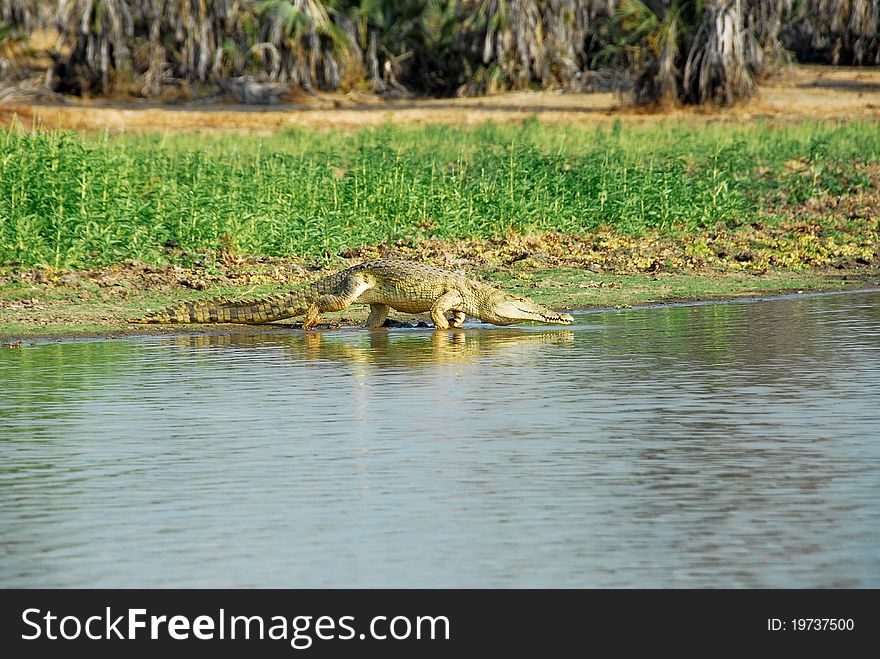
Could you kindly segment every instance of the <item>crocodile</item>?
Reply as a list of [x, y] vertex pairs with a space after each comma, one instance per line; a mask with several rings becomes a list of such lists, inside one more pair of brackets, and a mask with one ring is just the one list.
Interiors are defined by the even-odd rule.
[[460, 328], [468, 315], [489, 323], [503, 326], [528, 321], [558, 324], [568, 324], [574, 321], [571, 315], [554, 311], [523, 297], [514, 295], [435, 266], [405, 260], [378, 260], [363, 263], [338, 272], [298, 290], [247, 301], [237, 301], [219, 298], [178, 304], [131, 321], [135, 323], [231, 323], [260, 324], [303, 315], [303, 329], [308, 330], [318, 325], [322, 313], [347, 309], [352, 304], [371, 305], [366, 327], [375, 328], [383, 326], [391, 309], [407, 313], [429, 313], [436, 329]]

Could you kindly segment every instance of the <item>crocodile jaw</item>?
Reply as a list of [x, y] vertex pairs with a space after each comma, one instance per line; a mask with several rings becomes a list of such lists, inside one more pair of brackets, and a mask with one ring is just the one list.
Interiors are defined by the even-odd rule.
[[574, 321], [571, 315], [554, 311], [523, 298], [510, 298], [493, 305], [492, 312], [493, 318], [491, 322], [501, 325], [508, 325], [521, 322], [533, 321], [551, 324], [569, 324]]

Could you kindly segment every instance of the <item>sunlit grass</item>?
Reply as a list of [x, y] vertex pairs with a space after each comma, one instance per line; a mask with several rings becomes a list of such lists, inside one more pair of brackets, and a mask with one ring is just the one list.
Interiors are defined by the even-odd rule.
[[434, 238], [496, 237], [510, 232], [555, 231], [580, 234], [606, 225], [633, 235], [652, 228], [671, 233], [695, 231], [720, 224], [732, 226], [762, 219], [768, 197], [795, 204], [821, 193], [846, 194], [872, 184], [852, 163], [878, 161], [880, 133], [876, 124], [715, 125], [692, 128], [680, 123], [610, 129], [528, 123], [522, 126], [380, 128], [353, 133], [292, 130], [266, 137], [242, 135], [154, 135], [90, 136], [67, 132], [9, 130], [0, 135], [0, 264], [77, 268], [135, 259], [160, 265], [184, 252], [199, 258], [225, 247], [242, 253], [320, 258], [357, 245]]

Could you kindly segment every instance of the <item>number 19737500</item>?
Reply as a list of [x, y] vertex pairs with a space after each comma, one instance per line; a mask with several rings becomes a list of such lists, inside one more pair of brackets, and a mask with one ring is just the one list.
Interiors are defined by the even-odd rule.
[[841, 618], [794, 618], [786, 620], [782, 620], [777, 618], [770, 618], [767, 622], [769, 631], [850, 631], [854, 629], [854, 620], [850, 618], [845, 619]]

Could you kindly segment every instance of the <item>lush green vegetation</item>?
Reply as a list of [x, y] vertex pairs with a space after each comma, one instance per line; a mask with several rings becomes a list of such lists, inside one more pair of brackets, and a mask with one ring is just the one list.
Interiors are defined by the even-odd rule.
[[544, 231], [582, 233], [605, 226], [633, 236], [653, 228], [670, 235], [723, 224], [727, 228], [774, 218], [766, 213], [768, 204], [798, 203], [822, 193], [855, 194], [872, 186], [861, 164], [880, 159], [880, 132], [875, 124], [711, 125], [695, 131], [678, 122], [641, 127], [589, 128], [528, 123], [523, 126], [486, 125], [472, 130], [447, 127], [407, 128], [387, 127], [353, 133], [292, 130], [267, 137], [239, 135], [148, 135], [92, 136], [66, 132], [7, 130], [0, 140], [0, 264], [76, 268], [135, 259], [158, 265], [174, 258], [198, 258], [223, 250], [241, 253], [322, 258], [348, 247], [431, 237], [455, 239]]

